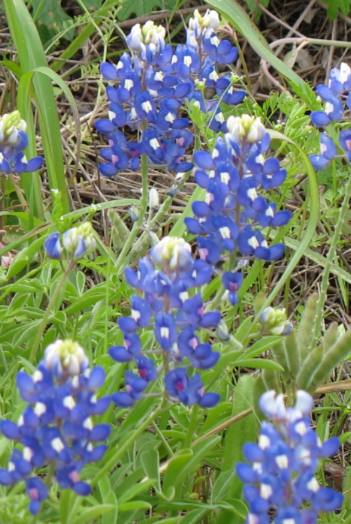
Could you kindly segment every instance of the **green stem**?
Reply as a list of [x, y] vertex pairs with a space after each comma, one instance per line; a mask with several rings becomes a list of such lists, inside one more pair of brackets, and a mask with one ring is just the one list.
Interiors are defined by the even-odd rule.
[[141, 158], [142, 191], [142, 193], [139, 211], [139, 215], [133, 226], [129, 235], [117, 259], [116, 264], [115, 270], [118, 276], [120, 273], [127, 264], [130, 257], [130, 252], [133, 245], [136, 239], [138, 233], [143, 223], [145, 216], [147, 208], [148, 202], [148, 162], [147, 157], [144, 153]]
[[320, 288], [320, 293], [313, 330], [313, 335], [311, 338], [311, 347], [317, 340], [320, 334], [324, 305], [326, 300], [329, 281], [329, 277], [331, 269], [336, 253], [337, 244], [339, 240], [342, 231], [342, 227], [345, 222], [345, 216], [348, 210], [348, 205], [351, 194], [351, 176], [349, 176], [345, 189], [343, 202], [339, 212], [339, 215], [331, 242], [324, 270]]
[[91, 484], [94, 484], [102, 477], [107, 473], [116, 465], [118, 461], [128, 450], [134, 443], [139, 436], [154, 422], [157, 417], [162, 411], [167, 402], [164, 399], [159, 407], [144, 420], [132, 434], [125, 439], [123, 444], [119, 445], [113, 454], [105, 463], [99, 470], [93, 479]]
[[187, 433], [184, 440], [184, 446], [185, 448], [190, 447], [193, 440], [194, 433], [197, 425], [198, 420], [199, 406], [197, 405], [193, 405], [191, 411], [190, 419]]
[[38, 328], [36, 336], [33, 343], [30, 355], [30, 361], [34, 362], [40, 343], [41, 339], [49, 321], [49, 319], [52, 313], [57, 310], [61, 302], [62, 293], [64, 289], [64, 285], [71, 271], [75, 265], [75, 261], [71, 260], [68, 265], [56, 287], [55, 291], [51, 297], [47, 307], [42, 321]]
[[60, 520], [61, 524], [69, 524], [70, 520], [69, 521], [70, 512], [72, 505], [71, 496], [74, 494], [68, 489], [64, 489], [66, 490], [62, 490], [60, 497]]

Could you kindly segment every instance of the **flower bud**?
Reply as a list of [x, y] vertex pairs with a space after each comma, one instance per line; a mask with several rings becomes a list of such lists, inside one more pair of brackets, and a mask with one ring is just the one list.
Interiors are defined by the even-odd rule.
[[236, 141], [246, 141], [250, 143], [256, 142], [262, 139], [266, 133], [266, 130], [261, 121], [260, 118], [256, 118], [252, 116], [246, 114], [239, 117], [230, 116], [227, 121], [228, 134], [228, 138]]
[[141, 24], [137, 24], [133, 26], [130, 33], [127, 38], [127, 44], [130, 50], [142, 55], [144, 55], [146, 46], [149, 46], [151, 51], [155, 53], [159, 52], [165, 45], [165, 28], [159, 25], [155, 25], [153, 21], [149, 20], [141, 28]]
[[78, 259], [91, 252], [96, 248], [96, 242], [94, 236], [94, 230], [89, 222], [86, 222], [78, 226], [71, 228], [61, 235], [57, 232], [50, 234], [45, 241], [44, 247], [47, 254], [50, 258], [59, 259], [64, 255], [70, 259]]
[[158, 208], [160, 203], [159, 199], [159, 195], [157, 189], [153, 187], [152, 187], [149, 192], [149, 208], [152, 209], [156, 209]]
[[68, 339], [66, 340], [58, 340], [48, 346], [45, 351], [44, 362], [47, 368], [54, 370], [59, 375], [77, 375], [83, 371], [84, 369], [88, 367], [89, 362], [82, 347], [76, 342]]
[[287, 320], [286, 313], [285, 309], [281, 308], [276, 308], [268, 307], [263, 310], [259, 316], [259, 321], [263, 324], [265, 328], [273, 334], [278, 335], [287, 335], [291, 332], [292, 328], [292, 324]]
[[192, 262], [191, 249], [190, 245], [181, 238], [166, 236], [157, 245], [152, 248], [150, 255], [153, 262], [154, 263], [160, 266], [166, 271], [181, 271], [187, 269]]
[[205, 29], [211, 29], [215, 31], [220, 27], [220, 21], [219, 16], [217, 12], [209, 9], [206, 11], [205, 15], [201, 15], [201, 14], [197, 8], [194, 12], [194, 16], [189, 20], [189, 30], [194, 31], [197, 36]]

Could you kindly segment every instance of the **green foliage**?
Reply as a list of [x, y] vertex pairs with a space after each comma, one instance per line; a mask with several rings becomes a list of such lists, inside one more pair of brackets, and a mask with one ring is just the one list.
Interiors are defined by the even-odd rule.
[[340, 12], [345, 15], [349, 15], [349, 14], [351, 10], [351, 1], [349, 0], [325, 0], [325, 3], [327, 7], [327, 11], [328, 17], [329, 17], [333, 20], [335, 20], [339, 14], [339, 12]]
[[121, 7], [118, 13], [119, 20], [125, 20], [134, 16], [142, 16], [147, 14], [154, 10], [159, 9], [170, 9], [170, 10], [179, 8], [179, 7], [183, 0], [135, 0], [131, 2], [127, 0], [123, 0]]
[[[290, 281], [303, 256], [312, 260], [323, 271], [336, 275], [346, 302], [351, 277], [346, 265], [333, 256], [331, 261], [321, 249], [320, 230], [335, 223], [343, 189], [334, 187], [330, 171], [320, 174], [318, 180], [326, 187], [321, 199], [323, 214], [319, 217], [320, 193], [316, 177], [306, 155], [318, 149], [318, 133], [310, 125], [307, 110], [318, 106], [312, 89], [285, 64], [275, 57], [255, 25], [234, 0], [210, 0], [248, 40], [252, 47], [287, 79], [295, 94], [273, 93], [261, 104], [249, 98], [238, 108], [224, 107], [224, 115], [248, 113], [258, 116], [272, 129], [273, 148], [284, 157], [288, 175], [281, 198], [275, 196], [278, 206], [285, 200], [297, 207], [292, 222], [286, 229], [290, 257], [286, 266], [268, 268], [259, 261], [251, 265], [240, 292], [240, 305], [230, 306], [224, 302], [219, 276], [203, 290], [204, 298], [218, 304], [223, 311], [222, 337], [213, 336], [214, 348], [222, 354], [216, 367], [204, 373], [204, 385], [221, 394], [221, 403], [211, 410], [189, 408], [162, 400], [160, 380], [150, 388], [149, 395], [129, 410], [111, 408], [103, 417], [112, 427], [108, 452], [101, 463], [89, 466], [84, 473], [92, 482], [93, 494], [83, 499], [70, 492], [59, 492], [55, 484], [51, 485], [50, 497], [39, 517], [32, 520], [21, 485], [10, 491], [1, 487], [0, 522], [21, 524], [116, 524], [132, 523], [188, 524], [192, 523], [243, 524], [246, 516], [241, 484], [234, 474], [234, 464], [242, 459], [242, 447], [245, 442], [256, 440], [260, 414], [256, 408], [259, 393], [272, 388], [286, 392], [290, 398], [298, 387], [315, 392], [318, 387], [327, 385], [334, 370], [340, 368], [351, 352], [351, 336], [335, 323], [331, 324], [322, 337], [311, 337], [320, 311], [324, 311], [318, 296], [313, 296], [307, 303], [291, 334], [287, 337], [269, 332], [258, 320], [261, 309], [278, 298], [290, 307]], [[41, 189], [39, 177], [23, 177], [23, 184], [31, 211], [4, 210], [2, 218], [15, 225], [15, 232], [2, 238], [9, 245], [0, 249], [0, 255], [15, 250], [9, 269], [2, 267], [0, 275], [0, 416], [17, 420], [23, 405], [15, 389], [15, 377], [20, 368], [33, 371], [46, 345], [58, 338], [72, 337], [84, 346], [92, 362], [103, 366], [108, 374], [103, 393], [112, 393], [122, 386], [125, 365], [112, 362], [107, 353], [109, 346], [123, 342], [115, 318], [129, 313], [130, 290], [123, 278], [123, 271], [129, 260], [133, 265], [148, 249], [153, 234], [186, 235], [184, 217], [192, 214], [191, 203], [204, 195], [198, 187], [191, 195], [185, 192], [186, 204], [177, 214], [170, 212], [171, 199], [145, 226], [146, 200], [117, 199], [90, 205], [68, 212], [64, 174], [59, 125], [52, 85], [68, 100], [79, 137], [78, 107], [65, 81], [56, 73], [83, 45], [118, 7], [121, 0], [84, 0], [81, 4], [91, 11], [91, 18], [85, 15], [79, 20], [80, 32], [73, 29], [76, 20], [69, 19], [60, 2], [33, 1], [33, 14], [45, 42], [63, 32], [70, 42], [50, 69], [33, 22], [21, 0], [4, 1], [20, 64], [5, 64], [19, 79], [18, 103], [29, 123], [31, 142], [28, 153], [35, 150], [35, 108], [38, 112], [48, 164], [50, 187], [60, 190], [52, 195], [51, 217], [42, 210]], [[102, 213], [110, 227], [96, 235], [97, 251], [95, 258], [82, 258], [67, 275], [58, 261], [49, 260], [43, 254], [43, 243], [48, 231], [64, 231], [83, 218], [93, 219], [99, 226]], [[321, 405], [316, 422], [321, 436], [341, 433], [349, 413], [349, 398], [329, 395]], [[152, 9], [178, 9], [183, 2], [152, 0], [133, 2], [124, 0], [118, 13], [119, 20], [147, 14]], [[188, 109], [194, 125], [196, 145], [211, 148], [216, 135], [208, 128], [208, 116], [193, 105]], [[341, 515], [323, 516], [321, 523], [348, 522], [349, 500]], [[5, 439], [0, 439], [0, 466], [6, 466], [11, 447]], [[126, 211], [134, 206], [141, 215], [141, 220], [131, 228]], [[348, 238], [348, 225], [343, 224], [341, 242]], [[338, 179], [346, 182], [349, 172], [339, 170]], [[345, 490], [350, 487], [350, 472], [348, 467], [345, 478]], [[336, 422], [330, 415], [334, 408], [341, 415]], [[145, 332], [142, 339], [147, 344], [152, 334]], [[342, 441], [349, 444], [351, 435], [345, 434]], [[247, 0], [247, 5], [253, 9], [257, 3]], [[270, 240], [279, 240], [272, 231]], [[339, 1], [333, 6], [344, 10]]]
[[[49, 41], [60, 31], [65, 29], [71, 20], [71, 18], [62, 7], [60, 0], [34, 0], [33, 5], [33, 18], [37, 25], [41, 38], [44, 43]], [[72, 29], [64, 33], [64, 39], [71, 40], [74, 35], [74, 31]]]
[[275, 362], [280, 364], [283, 369], [283, 374], [272, 368], [267, 368], [267, 372], [263, 374], [262, 379], [257, 386], [257, 391], [261, 391], [263, 383], [265, 389], [272, 388], [291, 393], [298, 389], [302, 389], [314, 393], [316, 389], [327, 381], [335, 367], [341, 364], [351, 353], [351, 331], [345, 332], [342, 327], [333, 322], [320, 341], [315, 342], [312, 335], [317, 318], [318, 296], [313, 294], [307, 302], [299, 323], [288, 337], [282, 337], [272, 350]]
[[[51, 41], [58, 33], [62, 33], [62, 39], [70, 41], [74, 38], [76, 32], [74, 28], [74, 18], [68, 14], [62, 5], [62, 0], [33, 0], [31, 3], [33, 19], [37, 25], [43, 44]], [[84, 6], [89, 10], [94, 11], [100, 8], [103, 0], [81, 0], [80, 4]]]
[[[18, 95], [18, 107], [22, 116], [29, 125], [29, 133], [34, 141], [35, 135], [31, 103], [31, 89], [33, 88], [35, 100], [38, 108], [40, 128], [50, 184], [50, 188], [58, 190], [61, 196], [63, 209], [68, 212], [69, 207], [68, 194], [64, 172], [64, 166], [61, 141], [60, 127], [53, 88], [50, 77], [42, 74], [34, 75], [36, 68], [47, 68], [47, 60], [36, 28], [23, 0], [16, 0], [12, 1], [4, 0], [5, 10], [12, 38], [18, 52], [21, 69], [21, 89]], [[21, 179], [34, 216], [43, 216], [40, 180], [34, 176], [34, 184], [32, 174], [25, 174]], [[34, 146], [32, 142], [31, 153], [33, 152]]]

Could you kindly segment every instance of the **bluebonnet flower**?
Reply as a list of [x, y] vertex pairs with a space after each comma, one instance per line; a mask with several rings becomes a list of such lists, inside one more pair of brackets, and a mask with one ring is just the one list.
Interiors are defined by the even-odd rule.
[[[60, 488], [69, 488], [81, 495], [90, 494], [90, 485], [80, 479], [80, 472], [86, 464], [100, 460], [105, 452], [106, 446], [97, 442], [105, 441], [111, 429], [105, 424], [94, 425], [92, 417], [103, 413], [111, 402], [109, 397], [96, 398], [96, 392], [103, 385], [105, 378], [104, 370], [99, 367], [89, 368], [89, 363], [83, 349], [75, 342], [68, 340], [58, 340], [47, 347], [44, 357], [34, 373], [30, 375], [22, 371], [17, 374], [17, 386], [21, 397], [27, 405], [17, 423], [6, 420], [0, 421], [0, 430], [3, 435], [16, 443], [7, 469], [0, 468], [0, 485], [12, 485], [23, 480], [26, 484], [26, 490], [30, 500], [29, 510], [34, 514], [38, 513], [42, 503], [48, 496], [44, 467], [51, 465]], [[41, 472], [40, 477], [34, 474], [39, 467]]]
[[310, 115], [313, 125], [324, 130], [320, 135], [320, 152], [309, 156], [311, 161], [316, 170], [324, 169], [337, 154], [337, 146], [345, 152], [347, 161], [351, 160], [351, 129], [344, 129], [340, 131], [336, 143], [325, 129], [332, 124], [342, 123], [345, 120], [346, 112], [351, 109], [351, 69], [346, 63], [342, 63], [338, 68], [333, 68], [330, 73], [328, 78], [327, 85], [319, 84], [316, 89], [317, 96], [324, 102], [324, 110], [314, 111]]
[[66, 258], [76, 260], [88, 254], [94, 250], [96, 245], [93, 229], [90, 223], [86, 222], [68, 230], [62, 234], [55, 232], [51, 233], [46, 239], [44, 245], [45, 251], [50, 258], [57, 259]]
[[[146, 154], [151, 162], [158, 165], [165, 165], [176, 172], [184, 172], [190, 170], [193, 164], [186, 159], [187, 152], [193, 143], [193, 133], [189, 130], [190, 122], [186, 115], [185, 106], [191, 100], [204, 111], [214, 111], [210, 126], [216, 131], [225, 129], [224, 120], [218, 106], [218, 100], [207, 100], [203, 92], [210, 88], [225, 103], [238, 104], [243, 98], [246, 92], [234, 90], [232, 76], [227, 74], [219, 75], [216, 69], [218, 65], [224, 66], [235, 61], [237, 57], [237, 51], [228, 40], [219, 38], [217, 34], [220, 24], [218, 14], [208, 10], [203, 17], [196, 9], [187, 29], [186, 44], [178, 44], [175, 49], [165, 42], [165, 29], [148, 20], [143, 26], [135, 25], [126, 39], [129, 51], [123, 54], [116, 65], [106, 62], [101, 65], [101, 72], [105, 80], [109, 82], [106, 92], [109, 102], [109, 119], [99, 119], [95, 124], [98, 131], [108, 137], [109, 145], [101, 150], [101, 155], [105, 161], [100, 164], [101, 173], [106, 176], [112, 176], [122, 169], [138, 170], [141, 155]], [[125, 133], [127, 129], [133, 138], [126, 138]]]
[[[213, 367], [218, 360], [220, 353], [213, 351], [211, 344], [200, 340], [199, 330], [215, 328], [221, 319], [218, 311], [205, 311], [204, 304], [198, 289], [212, 278], [212, 269], [207, 263], [193, 258], [190, 246], [183, 239], [175, 237], [165, 237], [152, 248], [148, 256], [141, 259], [137, 270], [126, 268], [126, 278], [129, 284], [140, 293], [131, 298], [131, 316], [121, 317], [117, 321], [124, 336], [124, 345], [110, 348], [109, 353], [117, 362], [133, 362], [137, 369], [137, 373], [130, 371], [125, 372], [125, 391], [114, 394], [113, 399], [117, 405], [124, 407], [132, 405], [142, 396], [148, 384], [157, 378], [158, 373], [156, 357], [160, 354], [163, 367], [165, 388], [167, 393], [172, 399], [179, 400], [186, 405], [198, 404], [204, 407], [210, 407], [218, 402], [219, 396], [215, 393], [206, 393], [199, 373], [192, 374], [191, 369], [208, 369]], [[148, 348], [147, 357], [143, 354], [139, 330], [152, 327], [155, 339], [162, 352]]]
[[268, 391], [260, 398], [260, 408], [270, 421], [262, 423], [258, 445], [249, 443], [244, 446], [244, 453], [250, 464], [238, 464], [236, 468], [237, 474], [245, 484], [244, 495], [249, 507], [249, 513], [246, 520], [247, 524], [268, 524], [271, 520], [270, 515], [274, 515], [273, 520], [276, 524], [316, 524], [319, 512], [335, 511], [342, 505], [342, 495], [332, 489], [321, 486], [315, 477], [319, 460], [333, 455], [338, 450], [339, 442], [335, 436], [322, 444], [311, 426], [310, 414], [313, 403], [312, 397], [304, 391], [297, 391], [295, 407], [285, 408], [283, 394], [278, 395], [273, 391]]
[[41, 167], [43, 163], [43, 157], [37, 156], [27, 161], [24, 151], [28, 144], [28, 138], [26, 132], [26, 122], [22, 120], [18, 111], [14, 111], [8, 114], [5, 114], [0, 117], [0, 173], [11, 174], [16, 174], [35, 171]]
[[[195, 168], [195, 180], [200, 187], [206, 190], [206, 197], [204, 201], [195, 201], [192, 206], [194, 216], [185, 219], [188, 231], [196, 236], [200, 257], [214, 266], [227, 252], [245, 257], [253, 257], [269, 261], [281, 258], [284, 252], [284, 245], [280, 243], [268, 246], [262, 228], [274, 228], [286, 225], [292, 214], [286, 210], [277, 210], [276, 205], [263, 196], [267, 191], [279, 187], [285, 179], [286, 171], [282, 169], [277, 159], [269, 155], [270, 136], [258, 118], [245, 115], [239, 117], [229, 117], [227, 124], [228, 133], [217, 139], [212, 154], [205, 151], [198, 151], [194, 153]], [[228, 271], [223, 274], [223, 284], [228, 293], [229, 300], [235, 305], [237, 299], [237, 291], [241, 284], [242, 276], [240, 271]]]

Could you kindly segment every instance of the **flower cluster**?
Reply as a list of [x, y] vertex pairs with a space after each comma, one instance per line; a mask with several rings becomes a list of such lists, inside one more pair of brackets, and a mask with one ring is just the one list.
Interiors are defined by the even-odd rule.
[[5, 114], [0, 117], [0, 172], [7, 174], [11, 174], [35, 171], [41, 167], [43, 163], [43, 157], [37, 156], [27, 161], [24, 151], [28, 144], [28, 138], [26, 132], [26, 122], [22, 120], [18, 111], [14, 111], [8, 114]]
[[56, 259], [60, 259], [64, 258], [76, 260], [88, 254], [94, 250], [96, 245], [93, 229], [90, 222], [86, 222], [76, 227], [71, 228], [62, 234], [55, 232], [51, 233], [45, 240], [44, 247], [47, 254], [50, 258]]
[[[316, 89], [317, 94], [324, 104], [323, 110], [319, 111], [313, 111], [310, 116], [313, 124], [319, 128], [326, 129], [331, 124], [344, 121], [346, 111], [351, 110], [351, 68], [345, 63], [341, 63], [340, 68], [333, 68], [329, 75], [327, 85], [319, 84]], [[351, 161], [351, 129], [349, 127], [340, 131], [336, 143], [327, 131], [320, 133], [320, 152], [317, 154], [310, 155], [310, 159], [316, 170], [324, 169], [337, 154], [337, 146], [340, 147], [348, 161]]]
[[331, 456], [338, 450], [339, 442], [335, 436], [322, 444], [310, 424], [310, 414], [313, 402], [312, 397], [304, 391], [298, 391], [295, 406], [286, 409], [282, 394], [276, 396], [275, 391], [268, 391], [260, 398], [260, 408], [271, 422], [263, 422], [258, 444], [245, 444], [244, 453], [250, 464], [238, 464], [236, 469], [239, 477], [245, 483], [244, 496], [250, 508], [246, 524], [269, 524], [273, 514], [275, 524], [316, 524], [319, 512], [333, 511], [339, 508], [342, 502], [342, 495], [332, 489], [320, 486], [315, 476], [319, 459]]
[[[165, 42], [165, 29], [148, 20], [142, 27], [138, 24], [133, 27], [127, 39], [129, 52], [123, 54], [116, 65], [106, 62], [101, 65], [101, 74], [111, 84], [106, 88], [109, 102], [109, 118], [96, 121], [96, 129], [108, 137], [109, 147], [101, 149], [101, 154], [105, 161], [100, 166], [101, 174], [111, 177], [123, 169], [137, 170], [141, 154], [146, 154], [151, 162], [160, 165], [167, 165], [172, 171], [181, 172], [188, 171], [193, 165], [185, 159], [186, 152], [193, 142], [193, 136], [189, 129], [190, 121], [185, 115], [185, 104], [192, 101], [204, 111], [211, 110], [215, 112], [210, 125], [215, 130], [223, 129], [224, 117], [218, 109], [218, 101], [206, 99], [205, 92], [210, 90], [218, 95], [226, 103], [235, 104], [240, 102], [246, 94], [242, 91], [235, 91], [232, 85], [232, 77], [228, 74], [218, 75], [216, 66], [230, 64], [237, 59], [237, 51], [228, 40], [219, 38], [217, 34], [220, 23], [217, 12], [207, 11], [203, 17], [195, 10], [194, 17], [190, 19], [187, 31], [186, 44], [178, 44], [175, 49]], [[124, 130], [134, 133], [134, 139], [127, 139]]]
[[133, 361], [137, 366], [138, 374], [128, 371], [125, 375], [126, 391], [116, 393], [113, 398], [117, 405], [126, 407], [131, 405], [140, 398], [149, 383], [157, 377], [155, 358], [148, 358], [142, 354], [139, 330], [152, 326], [155, 338], [161, 350], [152, 352], [157, 357], [158, 352], [165, 376], [165, 388], [168, 395], [186, 405], [198, 404], [203, 407], [210, 407], [218, 403], [219, 397], [216, 393], [205, 393], [199, 373], [191, 374], [189, 368], [208, 369], [215, 365], [220, 354], [212, 350], [211, 344], [200, 340], [197, 330], [216, 327], [220, 320], [219, 312], [205, 312], [202, 298], [197, 288], [208, 282], [212, 275], [212, 269], [207, 263], [192, 258], [190, 246], [182, 238], [166, 237], [152, 248], [149, 255], [141, 260], [137, 271], [127, 267], [126, 278], [129, 284], [139, 291], [139, 295], [133, 296], [131, 300], [132, 310], [130, 317], [122, 317], [117, 320], [124, 337], [124, 345], [110, 348], [110, 355], [119, 362]]
[[[91, 416], [103, 414], [110, 402], [110, 397], [96, 398], [96, 391], [104, 384], [105, 374], [101, 367], [89, 368], [88, 360], [82, 348], [75, 342], [68, 340], [58, 340], [47, 347], [44, 357], [32, 376], [22, 371], [17, 374], [17, 384], [21, 397], [27, 404], [17, 424], [7, 420], [0, 421], [0, 430], [3, 435], [19, 444], [13, 449], [8, 469], [0, 469], [0, 485], [12, 485], [23, 480], [26, 484], [26, 490], [30, 500], [30, 510], [34, 515], [39, 511], [42, 503], [48, 496], [47, 482], [51, 481], [50, 474], [53, 470], [60, 488], [70, 488], [80, 495], [90, 494], [90, 485], [80, 479], [80, 472], [86, 464], [100, 460], [105, 452], [106, 446], [95, 443], [106, 440], [111, 428], [105, 424], [94, 425]], [[40, 467], [40, 477], [34, 474]], [[44, 470], [47, 465], [52, 467]]]
[[[201, 258], [215, 265], [225, 252], [236, 252], [245, 257], [254, 257], [269, 261], [281, 258], [284, 252], [284, 245], [280, 243], [269, 247], [260, 228], [269, 228], [283, 226], [290, 220], [291, 212], [284, 210], [277, 211], [275, 204], [269, 201], [263, 193], [278, 187], [285, 181], [286, 171], [282, 169], [278, 160], [268, 154], [271, 137], [259, 119], [244, 115], [240, 117], [229, 116], [227, 123], [227, 132], [223, 138], [219, 137], [211, 154], [205, 151], [197, 151], [194, 155], [194, 160], [197, 167], [195, 171], [195, 179], [198, 185], [206, 191], [205, 201], [195, 201], [192, 207], [195, 217], [186, 218], [185, 221], [189, 232], [196, 235]], [[239, 271], [223, 273], [223, 285], [228, 291], [231, 303], [236, 303], [236, 292], [241, 283], [242, 277]]]

